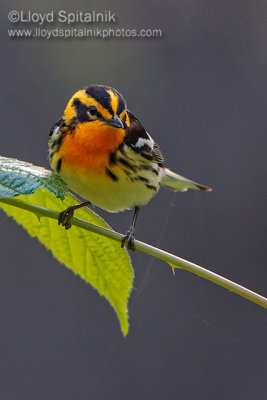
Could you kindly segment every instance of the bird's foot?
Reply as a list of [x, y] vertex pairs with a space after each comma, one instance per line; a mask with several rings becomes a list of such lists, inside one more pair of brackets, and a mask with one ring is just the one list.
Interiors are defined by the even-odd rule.
[[121, 242], [121, 246], [123, 249], [126, 244], [127, 249], [130, 250], [134, 251], [135, 250], [134, 241], [135, 237], [135, 233], [133, 229], [129, 229], [129, 230], [123, 238], [122, 238]]
[[70, 207], [69, 207], [65, 210], [60, 213], [58, 217], [58, 225], [62, 225], [66, 230], [70, 229], [72, 225], [71, 225], [70, 221], [74, 214], [74, 212], [75, 208], [72, 206]]

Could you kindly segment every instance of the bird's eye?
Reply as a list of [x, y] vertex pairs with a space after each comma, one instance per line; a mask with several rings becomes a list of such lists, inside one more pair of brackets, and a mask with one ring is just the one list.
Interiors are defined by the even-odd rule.
[[89, 113], [93, 116], [95, 116], [97, 113], [97, 108], [94, 106], [90, 106], [89, 109]]

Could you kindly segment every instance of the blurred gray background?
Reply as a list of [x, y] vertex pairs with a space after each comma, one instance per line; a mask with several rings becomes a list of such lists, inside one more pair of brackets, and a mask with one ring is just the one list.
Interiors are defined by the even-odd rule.
[[[264, 201], [266, 194], [266, 179], [263, 172], [266, 141], [267, 1], [254, 0], [100, 1], [20, 1], [1, 0], [1, 117], [0, 154], [48, 167], [47, 138], [51, 126], [61, 115], [68, 99], [77, 90], [93, 83], [108, 84], [123, 92], [130, 108], [159, 143], [165, 156], [167, 165], [181, 174], [212, 187], [213, 193], [195, 193], [175, 194], [164, 189], [141, 212], [137, 227], [137, 237], [213, 270], [266, 296]], [[116, 316], [108, 303], [78, 277], [58, 263], [41, 245], [1, 212], [0, 325], [0, 397], [4, 400], [27, 399], [175, 399], [251, 399], [262, 400], [266, 398], [266, 316], [263, 309], [211, 283], [179, 269], [174, 277], [168, 265], [137, 252], [132, 255], [136, 278], [130, 302], [130, 331], [126, 340], [122, 337]], [[6, 30], [15, 27], [6, 19], [10, 9], [42, 12], [61, 9], [69, 11], [113, 10], [118, 18], [117, 27], [134, 28], [161, 28], [165, 35], [159, 39], [53, 39], [10, 39]], [[110, 214], [97, 210], [117, 231], [126, 232], [132, 213]]]

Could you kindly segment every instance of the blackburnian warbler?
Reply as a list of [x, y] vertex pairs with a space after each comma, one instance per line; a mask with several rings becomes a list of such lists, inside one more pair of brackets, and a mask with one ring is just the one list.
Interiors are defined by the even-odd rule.
[[135, 223], [140, 207], [148, 203], [162, 185], [175, 191], [185, 191], [191, 188], [198, 190], [210, 191], [211, 189], [187, 179], [173, 172], [165, 167], [163, 157], [157, 145], [138, 120], [127, 108], [124, 97], [116, 90], [110, 87], [101, 85], [93, 85], [76, 92], [69, 101], [62, 116], [52, 128], [49, 137], [49, 155], [51, 166], [55, 173], [61, 176], [71, 189], [87, 201], [70, 208], [60, 213], [59, 222], [68, 230], [71, 226], [70, 220], [75, 209], [92, 204], [110, 212], [117, 212], [134, 208], [134, 217], [130, 228], [122, 240], [122, 248], [126, 243], [129, 249], [134, 249]]

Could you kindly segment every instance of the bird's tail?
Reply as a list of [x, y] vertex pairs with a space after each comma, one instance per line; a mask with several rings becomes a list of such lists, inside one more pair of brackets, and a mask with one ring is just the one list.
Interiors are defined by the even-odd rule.
[[164, 168], [163, 173], [162, 179], [161, 180], [161, 184], [166, 187], [175, 191], [186, 191], [189, 189], [201, 190], [206, 191], [212, 191], [212, 189], [206, 186], [197, 183], [177, 174], [166, 168]]

